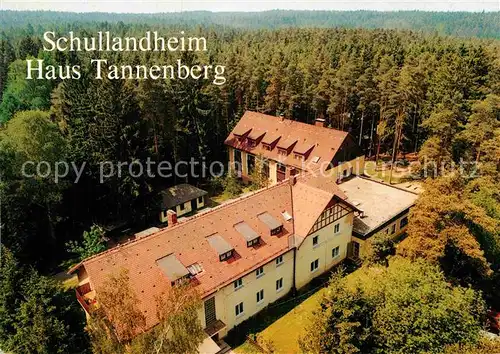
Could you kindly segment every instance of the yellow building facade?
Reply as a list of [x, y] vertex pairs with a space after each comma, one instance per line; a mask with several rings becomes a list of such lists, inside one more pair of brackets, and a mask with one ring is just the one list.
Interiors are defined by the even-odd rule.
[[270, 304], [278, 300], [290, 292], [293, 286], [293, 276], [294, 250], [290, 250], [281, 255], [269, 261], [269, 262], [250, 271], [237, 280], [223, 287], [212, 294], [204, 298], [204, 305], [200, 310], [199, 318], [203, 326], [207, 327], [207, 322], [210, 318], [208, 311], [211, 311], [209, 303], [213, 302], [215, 305], [215, 310], [216, 318], [224, 323], [225, 327], [218, 333], [219, 337], [224, 337], [228, 331], [256, 314]]

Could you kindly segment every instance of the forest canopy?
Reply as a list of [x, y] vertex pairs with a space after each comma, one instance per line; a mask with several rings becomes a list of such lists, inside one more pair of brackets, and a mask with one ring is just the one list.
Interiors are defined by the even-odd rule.
[[[418, 350], [442, 349], [454, 343], [466, 346], [475, 344], [481, 323], [477, 315], [484, 312], [482, 301], [476, 301], [481, 291], [488, 307], [498, 303], [500, 238], [498, 231], [500, 208], [500, 43], [499, 14], [403, 12], [399, 13], [270, 11], [258, 14], [197, 12], [188, 14], [122, 15], [119, 20], [109, 14], [88, 14], [2, 11], [0, 18], [0, 187], [2, 226], [2, 249], [9, 249], [9, 263], [1, 263], [0, 282], [0, 325], [0, 345], [26, 352], [89, 352], [81, 321], [71, 322], [75, 302], [63, 308], [52, 304], [67, 304], [68, 296], [43, 274], [59, 272], [69, 262], [77, 262], [104, 249], [105, 232], [125, 225], [128, 234], [150, 227], [158, 218], [159, 190], [178, 183], [220, 185], [232, 198], [243, 191], [235, 174], [218, 180], [196, 177], [109, 174], [105, 180], [99, 178], [103, 161], [112, 166], [197, 160], [227, 162], [224, 140], [247, 109], [309, 123], [322, 117], [328, 127], [349, 132], [369, 159], [393, 165], [411, 155], [422, 162], [413, 177], [436, 179], [424, 184], [424, 193], [411, 214], [406, 245], [396, 248], [382, 239], [372, 243], [374, 269], [364, 274], [377, 287], [400, 290], [388, 293], [389, 306], [384, 308], [384, 292], [352, 297], [360, 292], [332, 292], [357, 309], [361, 305], [371, 312], [359, 311], [340, 324], [348, 331], [359, 323], [375, 323], [380, 335], [364, 338], [355, 333], [344, 338], [382, 350], [389, 346], [412, 352], [398, 338], [413, 328]], [[147, 29], [166, 35], [184, 30], [189, 36], [207, 38], [207, 51], [109, 52], [43, 51], [43, 32], [52, 30], [59, 36], [72, 31], [83, 38], [105, 30], [120, 36], [142, 36]], [[157, 80], [122, 80], [106, 75], [95, 81], [87, 64], [98, 58], [114, 64], [152, 67], [180, 61], [189, 67], [223, 64], [225, 85], [215, 85], [208, 80], [164, 78]], [[55, 68], [80, 67], [78, 80], [53, 76], [26, 81], [26, 65], [31, 59]], [[405, 321], [405, 301], [398, 294], [409, 295], [415, 306], [410, 308], [412, 316], [418, 319], [421, 300], [427, 302], [427, 318], [436, 319], [419, 327]], [[60, 181], [55, 175], [32, 178], [38, 161], [54, 166], [62, 162], [73, 167]], [[476, 165], [469, 175], [442, 177], [464, 160]], [[336, 334], [337, 329], [318, 317], [319, 334]], [[309, 346], [337, 347], [337, 343], [311, 336]], [[392, 263], [387, 259], [396, 253], [418, 263]], [[450, 340], [440, 342], [433, 325], [450, 335]], [[15, 323], [31, 329], [31, 319], [40, 320], [34, 331], [18, 330]], [[256, 172], [254, 188], [267, 186]], [[152, 337], [145, 337], [136, 349], [155, 342]], [[31, 163], [30, 177], [22, 173], [27, 161]], [[438, 342], [431, 348], [424, 344], [427, 337]], [[262, 170], [264, 164], [257, 160], [254, 171]], [[191, 323], [189, 312], [180, 323]], [[377, 283], [377, 271], [386, 276]], [[411, 284], [425, 285], [423, 292]], [[437, 293], [439, 302], [428, 301]], [[66, 334], [75, 327], [73, 339]], [[18, 271], [18, 264], [31, 266]], [[476, 35], [489, 38], [462, 38]], [[452, 316], [443, 310], [453, 308]], [[16, 341], [5, 341], [6, 334]]]
[[108, 13], [80, 13], [41, 11], [0, 11], [0, 28], [7, 29], [23, 28], [30, 24], [37, 24], [42, 27], [49, 25], [74, 23], [76, 28], [83, 24], [87, 25], [94, 22], [115, 24], [119, 23], [134, 24], [145, 24], [149, 26], [177, 25], [186, 27], [203, 25], [252, 29], [276, 29], [288, 27], [313, 27], [324, 28], [328, 27], [401, 29], [421, 31], [443, 35], [449, 35], [465, 37], [500, 38], [500, 12], [475, 13], [467, 12], [446, 12], [400, 11], [387, 12], [371, 11], [315, 11], [274, 10], [261, 12], [216, 12], [200, 11], [176, 13], [146, 14], [121, 14], [119, 18], [114, 14]]

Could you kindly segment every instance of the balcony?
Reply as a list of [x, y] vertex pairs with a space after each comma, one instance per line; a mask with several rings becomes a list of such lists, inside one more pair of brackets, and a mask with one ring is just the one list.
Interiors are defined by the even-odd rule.
[[96, 303], [95, 296], [95, 291], [91, 289], [90, 283], [84, 283], [76, 288], [75, 290], [77, 299], [80, 304], [84, 309], [87, 314], [89, 314]]

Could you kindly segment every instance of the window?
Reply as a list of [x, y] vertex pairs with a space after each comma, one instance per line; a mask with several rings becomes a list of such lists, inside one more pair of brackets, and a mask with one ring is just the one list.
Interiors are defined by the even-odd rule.
[[340, 232], [340, 224], [338, 223], [334, 225], [334, 233], [336, 234]]
[[299, 154], [295, 153], [294, 155], [294, 159], [299, 160], [303, 160], [303, 156]]
[[232, 258], [232, 251], [233, 250], [229, 251], [220, 255], [219, 257], [221, 262], [222, 261], [223, 261], [230, 258], [231, 256]]
[[393, 224], [391, 227], [391, 234], [394, 234], [396, 230], [396, 224]]
[[338, 246], [332, 249], [332, 258], [335, 258], [339, 256], [339, 246]]
[[276, 291], [278, 292], [282, 290], [283, 288], [283, 278], [279, 278], [281, 279], [276, 280]]
[[310, 267], [311, 272], [313, 272], [317, 270], [319, 266], [319, 259], [314, 260], [316, 261], [311, 262]]
[[264, 290], [262, 289], [256, 293], [257, 303], [259, 303], [263, 301], [264, 297]]
[[276, 260], [276, 265], [278, 266], [282, 264], [283, 262], [283, 256], [281, 255], [277, 257]]
[[260, 237], [258, 237], [252, 240], [248, 241], [247, 242], [247, 247], [251, 247], [255, 245], [258, 245], [260, 240]]
[[271, 151], [272, 149], [271, 145], [263, 143], [263, 146], [265, 150]]
[[258, 278], [264, 275], [264, 269], [263, 267], [259, 267], [256, 271], [256, 277]]
[[404, 227], [408, 224], [408, 216], [403, 217], [400, 221], [400, 229]]
[[244, 309], [243, 304], [243, 302], [240, 303], [235, 306], [235, 315], [237, 316], [241, 316], [239, 315], [243, 314]]
[[314, 236], [313, 239], [313, 247], [318, 245], [319, 240], [319, 236]]
[[241, 151], [235, 149], [234, 152], [234, 165], [235, 169], [238, 174], [239, 178], [241, 176], [242, 166], [242, 156]]
[[199, 204], [203, 203], [204, 199], [203, 201], [203, 196], [199, 196], [201, 197], [198, 197], [198, 202]]
[[267, 178], [269, 178], [270, 175], [269, 162], [267, 159], [263, 159], [263, 175]]
[[251, 147], [255, 147], [256, 145], [256, 141], [254, 139], [248, 138], [247, 137], [248, 146]]
[[286, 173], [286, 165], [282, 164], [283, 163], [278, 163], [277, 165], [277, 169], [279, 172]]
[[181, 211], [185, 209], [185, 207], [184, 203], [183, 203], [179, 205], [180, 207], [180, 209]]
[[255, 165], [255, 156], [250, 154], [247, 154], [247, 164], [248, 174], [250, 174], [254, 171]]
[[277, 235], [281, 233], [282, 229], [282, 225], [278, 227], [271, 230], [271, 236]]
[[238, 279], [233, 283], [234, 285], [234, 289], [236, 290], [240, 289], [243, 285], [243, 282], [241, 277], [240, 279]]
[[280, 155], [287, 156], [288, 154], [287, 150], [286, 149], [278, 148], [278, 154]]

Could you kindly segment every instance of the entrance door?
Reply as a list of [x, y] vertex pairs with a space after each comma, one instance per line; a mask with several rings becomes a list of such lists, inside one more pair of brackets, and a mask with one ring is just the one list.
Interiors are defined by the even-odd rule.
[[352, 242], [353, 246], [353, 257], [355, 258], [359, 258], [360, 252], [360, 244], [358, 242], [354, 241]]
[[205, 316], [206, 327], [208, 327], [208, 326], [216, 321], [216, 312], [215, 301], [215, 297], [212, 297], [204, 302]]

